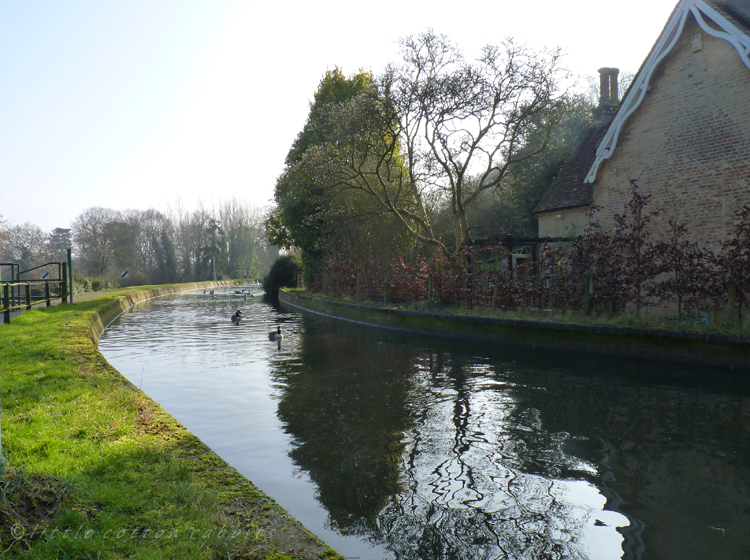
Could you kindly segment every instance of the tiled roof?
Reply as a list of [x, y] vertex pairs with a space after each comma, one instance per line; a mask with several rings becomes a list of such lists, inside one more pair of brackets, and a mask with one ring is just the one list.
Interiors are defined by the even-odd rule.
[[533, 211], [537, 213], [567, 208], [585, 206], [590, 205], [592, 198], [592, 185], [583, 182], [594, 159], [597, 146], [606, 129], [606, 125], [598, 125], [588, 129], [583, 135], [575, 150], [562, 167], [543, 197]]
[[739, 30], [750, 36], [750, 1], [746, 0], [740, 1], [736, 1], [727, 3], [715, 0], [703, 0], [709, 5], [713, 7], [718, 11]]

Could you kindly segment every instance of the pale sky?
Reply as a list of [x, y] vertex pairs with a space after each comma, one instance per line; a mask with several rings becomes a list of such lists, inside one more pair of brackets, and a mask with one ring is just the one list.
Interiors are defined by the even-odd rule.
[[347, 76], [362, 68], [379, 74], [387, 63], [398, 60], [398, 38], [434, 29], [462, 47], [467, 60], [477, 57], [482, 44], [499, 43], [507, 35], [536, 48], [561, 46], [566, 54], [564, 62], [577, 74], [598, 79], [597, 68], [608, 66], [635, 73], [657, 38], [677, 0], [632, 0], [625, 2], [594, 0], [451, 0], [384, 0], [380, 2], [322, 1], [254, 2], [239, 0], [0, 0], [0, 214], [11, 226], [30, 222], [46, 230], [69, 226], [84, 209], [94, 206], [164, 210], [179, 203], [188, 210], [234, 198], [259, 206], [271, 205], [275, 180], [282, 171], [285, 156], [309, 114], [309, 104], [325, 71], [339, 66]]

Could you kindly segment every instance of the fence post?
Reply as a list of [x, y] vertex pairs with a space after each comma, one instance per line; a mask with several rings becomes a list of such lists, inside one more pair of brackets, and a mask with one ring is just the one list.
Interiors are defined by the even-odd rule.
[[387, 303], [388, 299], [388, 287], [389, 275], [387, 272], [385, 275], [384, 286], [383, 304]]
[[495, 309], [496, 307], [498, 295], [498, 286], [495, 282], [493, 285], [492, 292], [492, 309]]
[[360, 287], [360, 274], [358, 271], [355, 278], [356, 279], [355, 296], [355, 301], [359, 301]]
[[67, 252], [67, 257], [68, 279], [69, 286], [68, 295], [68, 302], [72, 304], [73, 302], [73, 288], [72, 265], [72, 249], [68, 247]]
[[49, 282], [45, 280], [45, 295], [46, 307], [50, 307], [51, 306], [50, 295], [50, 291]]
[[[61, 283], [62, 281], [61, 290], [61, 303], [66, 303], [68, 298], [66, 297], [68, 296], [67, 291], [68, 291], [67, 284], [67, 266], [62, 262], [61, 271]], [[71, 292], [71, 297], [70, 299], [72, 303], [72, 289]]]
[[10, 289], [8, 284], [3, 284], [3, 296], [4, 318], [4, 323], [6, 324], [10, 323]]
[[26, 310], [28, 311], [32, 309], [31, 300], [31, 285], [30, 283], [26, 283], [25, 298]]

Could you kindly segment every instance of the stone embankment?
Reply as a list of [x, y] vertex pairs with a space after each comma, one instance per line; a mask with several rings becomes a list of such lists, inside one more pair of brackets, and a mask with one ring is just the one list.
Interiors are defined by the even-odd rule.
[[649, 328], [621, 327], [602, 325], [458, 315], [383, 308], [329, 300], [306, 294], [282, 290], [279, 294], [281, 304], [294, 308], [361, 324], [417, 333], [463, 338], [497, 344], [515, 345], [561, 351], [571, 351], [634, 358], [641, 358], [697, 365], [726, 367], [738, 370], [750, 371], [750, 337], [720, 333]]

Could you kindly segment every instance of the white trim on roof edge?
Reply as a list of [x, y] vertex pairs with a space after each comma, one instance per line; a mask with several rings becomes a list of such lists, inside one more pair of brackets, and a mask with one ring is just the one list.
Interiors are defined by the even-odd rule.
[[[727, 41], [734, 46], [746, 66], [750, 69], [750, 37], [741, 32], [721, 14], [702, 0], [682, 0], [673, 13], [647, 58], [602, 140], [596, 149], [596, 157], [583, 183], [594, 183], [600, 165], [613, 154], [624, 124], [631, 114], [639, 107], [645, 96], [652, 76], [659, 63], [671, 50], [682, 32], [688, 14], [692, 13], [700, 27], [708, 34]], [[704, 15], [721, 29], [717, 30], [706, 22]]]

